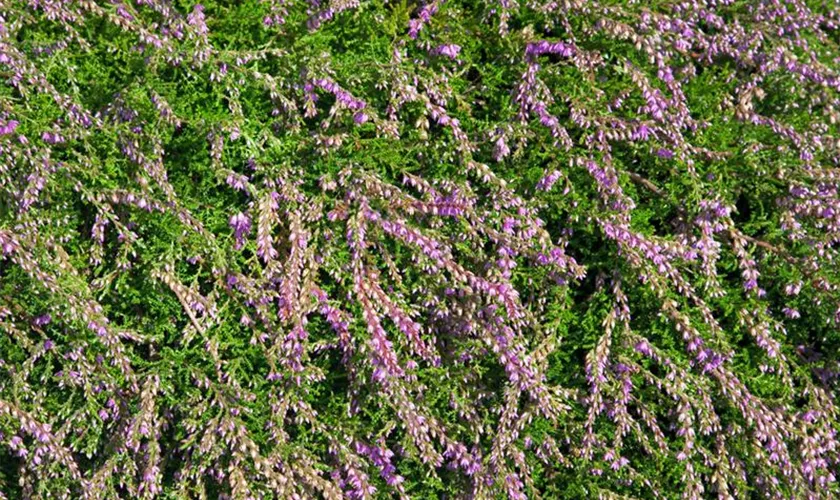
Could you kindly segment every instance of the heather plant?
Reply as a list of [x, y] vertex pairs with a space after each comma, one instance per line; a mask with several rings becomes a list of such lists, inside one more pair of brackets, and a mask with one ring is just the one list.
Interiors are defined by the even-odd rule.
[[829, 0], [594, 1], [590, 0], [261, 0], [188, 2], [183, 0], [0, 0], [0, 499], [35, 498], [351, 498], [651, 498], [838, 498], [840, 343], [840, 6]]

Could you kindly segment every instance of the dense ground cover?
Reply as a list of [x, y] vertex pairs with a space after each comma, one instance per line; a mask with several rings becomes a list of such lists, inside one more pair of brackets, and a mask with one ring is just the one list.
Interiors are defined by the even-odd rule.
[[349, 0], [185, 1], [0, 0], [0, 498], [838, 498], [840, 318], [840, 5], [830, 0], [589, 1], [585, 0], [434, 0], [427, 2]]

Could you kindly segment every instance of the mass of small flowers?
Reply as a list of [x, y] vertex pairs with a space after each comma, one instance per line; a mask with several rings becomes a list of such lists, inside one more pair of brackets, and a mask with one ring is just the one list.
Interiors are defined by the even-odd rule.
[[832, 0], [68, 0], [0, 0], [0, 499], [803, 499], [840, 499], [840, 48], [840, 4]]

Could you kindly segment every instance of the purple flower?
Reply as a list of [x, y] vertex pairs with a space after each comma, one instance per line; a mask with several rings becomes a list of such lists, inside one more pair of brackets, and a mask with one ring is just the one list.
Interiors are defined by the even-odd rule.
[[553, 170], [544, 177], [539, 181], [536, 187], [538, 190], [545, 191], [549, 191], [561, 176], [561, 172], [557, 170]]
[[544, 40], [542, 41], [529, 43], [526, 48], [526, 57], [534, 57], [547, 54], [553, 54], [568, 58], [574, 56], [575, 52], [575, 47], [573, 45], [562, 42], [556, 42], [552, 43]]
[[235, 247], [237, 250], [241, 248], [244, 242], [244, 238], [251, 231], [251, 221], [249, 217], [243, 213], [240, 212], [230, 217], [229, 224], [234, 231], [234, 237], [236, 241]]
[[497, 140], [494, 147], [493, 156], [494, 160], [498, 162], [508, 156], [510, 152], [510, 149], [506, 143], [504, 136], [500, 136]]
[[452, 44], [444, 44], [439, 46], [432, 50], [432, 55], [440, 55], [445, 56], [453, 60], [455, 60], [462, 48], [458, 45]]
[[0, 126], [0, 135], [7, 135], [13, 133], [18, 126], [19, 122], [15, 120], [11, 120]]
[[51, 319], [51, 314], [47, 313], [45, 314], [37, 317], [33, 320], [33, 324], [36, 326], [44, 326], [50, 323], [52, 318]]
[[673, 158], [674, 154], [671, 150], [664, 148], [660, 148], [656, 153], [657, 156], [664, 159], [669, 159]]
[[59, 144], [64, 142], [64, 138], [60, 134], [51, 132], [43, 132], [41, 138], [47, 143], [51, 145]]
[[412, 39], [416, 39], [423, 26], [431, 20], [431, 16], [437, 12], [439, 7], [437, 1], [432, 1], [422, 7], [418, 13], [418, 18], [409, 20], [409, 35]]
[[631, 138], [637, 141], [645, 141], [650, 137], [651, 133], [651, 129], [645, 124], [641, 124], [634, 129]]
[[189, 25], [193, 27], [199, 35], [205, 35], [209, 32], [206, 25], [203, 5], [197, 3], [193, 8], [192, 12], [187, 16], [187, 20]]
[[790, 296], [794, 296], [799, 294], [801, 290], [802, 284], [800, 281], [795, 283], [787, 284], [785, 288], [785, 294]]
[[360, 125], [366, 123], [368, 120], [368, 115], [363, 112], [358, 112], [356, 113], [355, 113], [353, 118], [355, 123]]
[[798, 310], [788, 307], [784, 307], [782, 310], [786, 317], [787, 317], [791, 319], [796, 319], [800, 318], [800, 314]]

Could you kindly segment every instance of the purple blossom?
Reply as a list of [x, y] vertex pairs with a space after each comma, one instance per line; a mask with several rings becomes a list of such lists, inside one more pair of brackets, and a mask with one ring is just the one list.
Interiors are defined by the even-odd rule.
[[510, 154], [510, 149], [507, 145], [504, 136], [501, 136], [496, 140], [494, 148], [493, 155], [494, 160], [498, 162], [501, 161]]
[[433, 49], [431, 53], [434, 55], [441, 55], [449, 58], [453, 60], [457, 59], [457, 57], [461, 50], [461, 46], [454, 44], [442, 44]]
[[43, 132], [41, 136], [43, 140], [47, 143], [51, 145], [59, 144], [65, 142], [65, 138], [58, 133], [54, 132]]
[[358, 112], [354, 114], [353, 118], [355, 123], [360, 125], [366, 123], [368, 120], [368, 115], [362, 112]]
[[537, 189], [544, 191], [549, 191], [557, 181], [562, 176], [561, 172], [557, 170], [553, 170], [542, 178], [537, 185]]
[[554, 54], [568, 58], [575, 55], [576, 50], [574, 45], [563, 42], [550, 42], [544, 40], [536, 42], [532, 42], [527, 45], [525, 55], [530, 58], [542, 55], [549, 54]]
[[11, 120], [4, 122], [0, 119], [0, 136], [12, 134], [16, 129], [19, 124], [19, 122], [15, 120]]
[[243, 213], [240, 212], [230, 217], [229, 224], [234, 231], [234, 237], [236, 241], [235, 248], [240, 249], [244, 242], [245, 237], [250, 233], [251, 227], [251, 221], [249, 217]]
[[674, 154], [671, 150], [664, 148], [659, 148], [656, 153], [658, 157], [665, 159], [672, 159], [674, 155]]
[[33, 324], [40, 327], [46, 325], [50, 323], [52, 319], [51, 315], [48, 313], [46, 313], [42, 315], [37, 317], [33, 320]]

